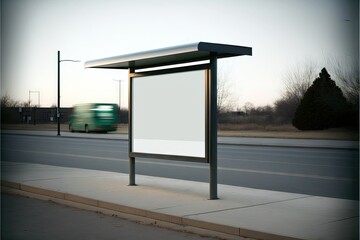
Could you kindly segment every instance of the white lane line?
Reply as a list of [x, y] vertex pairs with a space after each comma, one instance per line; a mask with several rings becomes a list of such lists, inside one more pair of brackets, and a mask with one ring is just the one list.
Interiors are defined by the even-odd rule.
[[[218, 170], [234, 172], [255, 173], [260, 174], [275, 175], [282, 176], [297, 177], [317, 179], [326, 180], [343, 181], [354, 182], [358, 179], [349, 178], [337, 177], [328, 176], [314, 175], [295, 173], [278, 172], [270, 171], [258, 170], [246, 169], [234, 168], [222, 167], [218, 167]], [[85, 158], [101, 160], [117, 161], [124, 162], [128, 162], [128, 159], [124, 159], [107, 157], [100, 157], [87, 155], [73, 154], [61, 153], [38, 151], [13, 149], [1, 148], [1, 150], [10, 151], [30, 153], [40, 154], [44, 154], [58, 156], [74, 157], [81, 158]], [[148, 161], [140, 160], [136, 160], [136, 163], [140, 163], [145, 164], [152, 165], [171, 166], [189, 168], [204, 169], [208, 169], [208, 166], [193, 165], [176, 163], [160, 162], [155, 162], [150, 160]]]
[[238, 159], [221, 157], [221, 160], [227, 160], [233, 162], [250, 162], [267, 163], [272, 164], [272, 163], [276, 164], [293, 165], [303, 166], [320, 167], [327, 167], [346, 168], [350, 168], [346, 166], [329, 165], [323, 164], [317, 164], [301, 163], [287, 162], [285, 159], [285, 162], [281, 161], [267, 160], [260, 160], [250, 159], [252, 160], [246, 159]]

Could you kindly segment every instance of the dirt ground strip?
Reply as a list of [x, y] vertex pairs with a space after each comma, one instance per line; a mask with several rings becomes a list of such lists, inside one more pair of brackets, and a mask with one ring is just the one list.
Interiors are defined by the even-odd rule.
[[[283, 128], [279, 127], [269, 127], [265, 129], [259, 129], [245, 130], [235, 126], [228, 126], [223, 129], [225, 127], [221, 126], [219, 128], [218, 135], [224, 137], [254, 137], [277, 138], [307, 139], [323, 139], [342, 140], [346, 140], [359, 141], [359, 134], [358, 130], [350, 129], [332, 129], [317, 131], [301, 131], [287, 125], [286, 124]], [[57, 130], [57, 124], [38, 124], [34, 125], [30, 124], [2, 124], [0, 129], [17, 130]], [[109, 133], [111, 134], [128, 134], [128, 124], [119, 124], [117, 131]], [[68, 124], [60, 124], [61, 131], [68, 131]]]

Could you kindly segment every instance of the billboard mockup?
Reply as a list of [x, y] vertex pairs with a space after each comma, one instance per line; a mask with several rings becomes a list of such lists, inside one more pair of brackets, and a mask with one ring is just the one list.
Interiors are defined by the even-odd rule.
[[207, 79], [206, 69], [180, 72], [151, 75], [141, 75], [137, 77], [132, 77], [132, 102], [131, 115], [132, 121], [131, 132], [132, 130], [131, 148], [133, 153], [137, 153], [172, 156], [182, 156], [202, 159], [206, 162], [206, 83]]

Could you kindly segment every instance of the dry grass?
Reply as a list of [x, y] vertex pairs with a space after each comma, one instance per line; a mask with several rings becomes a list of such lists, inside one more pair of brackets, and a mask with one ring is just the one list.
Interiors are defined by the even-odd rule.
[[[332, 129], [317, 131], [302, 131], [298, 130], [291, 125], [269, 125], [263, 126], [255, 124], [219, 124], [218, 136], [237, 137], [255, 137], [278, 138], [305, 139], [323, 139], [344, 140], [348, 140], [359, 141], [359, 133], [357, 130], [347, 129]], [[27, 124], [2, 124], [1, 129], [33, 130], [50, 130], [57, 131], [57, 124], [39, 124], [35, 125]], [[128, 132], [128, 124], [119, 124], [116, 132], [110, 132], [114, 133], [127, 134]], [[61, 131], [68, 131], [68, 124], [61, 124]]]
[[358, 141], [360, 135], [356, 132], [347, 130], [329, 129], [331, 130], [315, 131], [259, 131], [255, 130], [239, 131], [224, 131], [220, 130], [218, 134], [220, 136], [237, 137], [254, 137], [277, 138], [301, 139], [317, 139], [340, 140], [347, 140]]
[[335, 129], [331, 129], [315, 131], [302, 131], [297, 129], [293, 126], [289, 124], [285, 125], [269, 125], [247, 124], [219, 124], [218, 136], [241, 137], [256, 137], [279, 138], [304, 139], [320, 139], [343, 140], [348, 140], [359, 141], [359, 134], [358, 130], [341, 128]]
[[243, 123], [239, 124], [219, 124], [218, 126], [219, 130], [230, 131], [250, 131], [248, 130], [257, 131], [289, 131], [291, 132], [298, 131], [295, 127], [290, 124], [278, 125], [261, 125], [254, 123]]

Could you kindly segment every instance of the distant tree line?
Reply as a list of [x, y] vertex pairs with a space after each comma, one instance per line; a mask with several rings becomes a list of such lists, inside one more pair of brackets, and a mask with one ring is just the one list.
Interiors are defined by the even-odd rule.
[[[244, 124], [255, 124], [264, 126], [272, 124], [278, 125], [291, 124], [301, 130], [314, 130], [338, 127], [354, 127], [359, 128], [359, 72], [358, 68], [347, 72], [342, 69], [340, 64], [335, 65], [334, 70], [335, 82], [324, 67], [318, 75], [313, 64], [308, 64], [303, 67], [296, 68], [285, 76], [283, 94], [272, 105], [256, 106], [249, 102], [245, 103], [242, 107], [234, 111], [236, 105], [227, 76], [221, 71], [218, 77], [218, 105], [217, 107], [219, 123]], [[1, 96], [1, 112], [3, 121], [6, 108], [22, 107], [27, 108], [37, 107], [29, 101], [17, 101], [13, 99], [7, 94]], [[120, 116], [121, 123], [127, 123], [128, 117], [128, 111], [125, 109], [121, 109]], [[55, 104], [50, 108], [56, 108]]]
[[345, 74], [338, 65], [335, 69], [335, 75], [338, 86], [324, 67], [317, 78], [316, 77], [315, 67], [310, 64], [302, 68], [297, 68], [285, 77], [283, 95], [272, 105], [261, 106], [255, 107], [252, 103], [248, 102], [241, 108], [236, 111], [219, 112], [219, 123], [249, 124], [266, 125], [273, 124], [292, 124], [297, 128], [301, 130], [316, 130], [339, 127], [359, 127], [359, 74], [358, 70]]
[[14, 99], [7, 93], [3, 95], [2, 95], [0, 99], [1, 108], [4, 109], [4, 108], [17, 107], [34, 107], [37, 106], [30, 103], [32, 102], [28, 101], [19, 101]]

